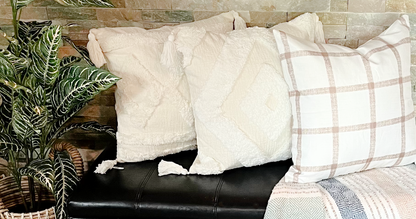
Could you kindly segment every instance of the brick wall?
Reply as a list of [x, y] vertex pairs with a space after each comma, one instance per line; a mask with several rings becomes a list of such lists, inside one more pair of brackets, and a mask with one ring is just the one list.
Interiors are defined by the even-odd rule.
[[[76, 23], [80, 26], [66, 28], [63, 32], [78, 44], [86, 45], [89, 28], [127, 26], [136, 26], [148, 29], [157, 28], [166, 25], [176, 25], [181, 23], [204, 19], [229, 10], [237, 10], [250, 26], [258, 26], [269, 27], [281, 22], [287, 21], [304, 12], [317, 12], [324, 25], [325, 36], [329, 42], [345, 45], [354, 48], [382, 32], [402, 14], [409, 14], [412, 27], [411, 35], [412, 43], [412, 74], [416, 74], [416, 0], [112, 0], [116, 8], [107, 9], [99, 8], [75, 8], [63, 7], [51, 0], [35, 0], [31, 5], [23, 10], [21, 19], [26, 20], [52, 20], [56, 24]], [[116, 127], [116, 116], [114, 108], [114, 88], [101, 94], [84, 109], [72, 122], [88, 121], [93, 120]], [[84, 149], [85, 154], [91, 158], [96, 155], [88, 149], [101, 149], [108, 145], [109, 137], [101, 134], [77, 131], [65, 136], [66, 140], [71, 142]], [[11, 13], [9, 0], [0, 0], [0, 26], [11, 34]], [[0, 36], [0, 48], [6, 46], [7, 42]], [[416, 82], [416, 77], [412, 78]]]

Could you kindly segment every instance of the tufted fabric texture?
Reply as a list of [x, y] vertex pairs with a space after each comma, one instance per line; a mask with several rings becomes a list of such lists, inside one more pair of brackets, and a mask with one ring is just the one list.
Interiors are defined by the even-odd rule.
[[[278, 53], [273, 36], [270, 30], [263, 28], [251, 28], [223, 34], [194, 30], [196, 28], [184, 28], [178, 32], [176, 42], [178, 50], [183, 54], [184, 68], [190, 88], [197, 135], [198, 155], [188, 173], [193, 174], [219, 174], [226, 170], [241, 167], [248, 167], [290, 158], [290, 137], [291, 113], [287, 87], [282, 76]], [[309, 32], [315, 38], [316, 24], [320, 24], [316, 15], [307, 14], [287, 24], [293, 28], [286, 28], [288, 32], [295, 34], [302, 32], [309, 39]], [[297, 23], [302, 23], [301, 27], [309, 27], [304, 29], [296, 28]], [[317, 40], [322, 42], [324, 38]]]
[[98, 67], [107, 62], [108, 69], [116, 75], [122, 78], [117, 84], [116, 97], [116, 108], [118, 124], [117, 137], [117, 162], [134, 162], [152, 159], [161, 156], [185, 150], [195, 149], [196, 139], [195, 141], [194, 119], [190, 105], [188, 84], [179, 64], [167, 66], [161, 64], [162, 53], [172, 62], [178, 62], [180, 59], [175, 59], [176, 51], [168, 50], [164, 51], [165, 45], [169, 38], [174, 38], [177, 29], [186, 26], [205, 28], [210, 31], [223, 33], [233, 30], [235, 20], [240, 22], [239, 27], [243, 29], [242, 20], [236, 12], [228, 12], [208, 19], [172, 27], [165, 27], [153, 30], [147, 30], [135, 27], [127, 28], [110, 28], [92, 29], [89, 36], [90, 40], [88, 47], [93, 61]]

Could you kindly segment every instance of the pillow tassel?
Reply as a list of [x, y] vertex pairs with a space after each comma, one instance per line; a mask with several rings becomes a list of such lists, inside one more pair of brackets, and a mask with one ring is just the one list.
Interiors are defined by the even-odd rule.
[[171, 67], [177, 63], [178, 63], [178, 55], [176, 49], [175, 43], [174, 42], [175, 38], [173, 33], [171, 33], [168, 38], [168, 40], [164, 43], [164, 47], [161, 56], [161, 64], [167, 67]]
[[325, 37], [324, 38], [323, 26], [322, 22], [318, 21], [317, 22], [315, 28], [315, 43], [325, 43], [324, 39]]
[[240, 18], [239, 14], [236, 12], [233, 13], [234, 19], [234, 30], [238, 30], [245, 29], [247, 28], [245, 20], [241, 17]]
[[188, 171], [181, 166], [173, 162], [161, 160], [158, 166], [158, 176], [163, 176], [171, 174], [180, 175], [187, 175], [189, 174]]
[[104, 56], [103, 52], [95, 36], [91, 31], [88, 36], [89, 41], [87, 45], [87, 47], [91, 60], [95, 65], [95, 66], [99, 68], [100, 67], [106, 63], [107, 63]]
[[115, 166], [117, 164], [117, 160], [106, 160], [99, 164], [94, 172], [94, 173], [101, 174], [106, 174], [107, 171], [111, 169], [124, 169], [123, 167], [119, 167]]

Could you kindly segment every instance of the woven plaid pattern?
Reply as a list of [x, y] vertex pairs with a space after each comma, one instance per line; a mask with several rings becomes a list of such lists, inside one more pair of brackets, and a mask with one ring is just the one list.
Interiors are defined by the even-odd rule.
[[412, 219], [416, 218], [415, 214], [416, 204], [416, 166], [413, 164], [404, 166], [387, 168], [380, 168], [333, 178], [324, 180], [317, 183], [293, 183], [279, 182], [274, 188], [269, 199], [264, 219], [300, 219], [298, 218], [316, 219]]
[[416, 152], [414, 108], [411, 96], [410, 73], [410, 51], [409, 22], [407, 16], [403, 16], [384, 32], [355, 50], [337, 45], [311, 43], [278, 31], [274, 32], [278, 47], [285, 79], [289, 86], [293, 117], [292, 142], [293, 165], [285, 177], [287, 182], [313, 182], [332, 177], [379, 167], [384, 167], [409, 164], [416, 160]]

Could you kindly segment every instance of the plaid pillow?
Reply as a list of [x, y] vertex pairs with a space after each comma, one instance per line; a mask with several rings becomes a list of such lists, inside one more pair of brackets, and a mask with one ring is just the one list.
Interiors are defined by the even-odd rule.
[[414, 109], [411, 93], [409, 20], [407, 16], [403, 16], [377, 37], [369, 41], [355, 50], [337, 45], [323, 44], [317, 44], [299, 39], [279, 31], [274, 31], [280, 55], [284, 76], [289, 88], [293, 117], [292, 142], [293, 165], [285, 176], [286, 182], [313, 182], [332, 177], [374, 168], [403, 165], [413, 163], [416, 159], [416, 149]]

